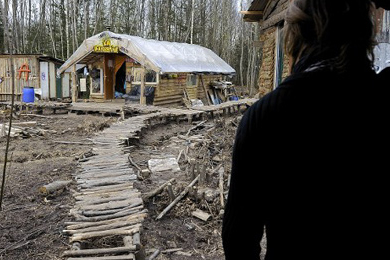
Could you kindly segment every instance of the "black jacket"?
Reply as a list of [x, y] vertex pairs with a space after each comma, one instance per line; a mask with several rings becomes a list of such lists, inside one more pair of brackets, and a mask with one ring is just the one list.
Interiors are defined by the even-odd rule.
[[[309, 72], [298, 73], [288, 78], [276, 89], [258, 101], [245, 112], [237, 132], [234, 146], [230, 188], [224, 216], [222, 234], [226, 260], [259, 260], [260, 244], [264, 225], [267, 237], [267, 260], [306, 259], [355, 259], [389, 259], [388, 226], [390, 219], [387, 211], [390, 189], [387, 178], [389, 171], [389, 134], [387, 124], [389, 117], [388, 102], [388, 87], [390, 78], [383, 73], [379, 76], [369, 69], [340, 75], [326, 68]], [[380, 253], [386, 253], [379, 258], [375, 257]]]

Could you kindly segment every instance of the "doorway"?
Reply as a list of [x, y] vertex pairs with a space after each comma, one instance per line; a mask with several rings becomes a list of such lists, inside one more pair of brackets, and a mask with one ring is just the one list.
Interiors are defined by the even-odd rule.
[[119, 70], [117, 71], [115, 81], [115, 97], [117, 98], [121, 98], [125, 93], [126, 95], [126, 62], [123, 62], [123, 63]]
[[115, 56], [112, 54], [105, 54], [104, 57], [104, 99], [107, 100], [114, 99], [114, 72], [115, 60]]

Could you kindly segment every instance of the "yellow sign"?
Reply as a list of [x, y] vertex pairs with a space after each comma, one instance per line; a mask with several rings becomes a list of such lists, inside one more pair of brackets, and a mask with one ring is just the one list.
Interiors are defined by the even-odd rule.
[[119, 51], [119, 47], [115, 45], [112, 45], [111, 40], [110, 38], [103, 38], [102, 41], [102, 43], [94, 46], [94, 52], [105, 53], [118, 53]]

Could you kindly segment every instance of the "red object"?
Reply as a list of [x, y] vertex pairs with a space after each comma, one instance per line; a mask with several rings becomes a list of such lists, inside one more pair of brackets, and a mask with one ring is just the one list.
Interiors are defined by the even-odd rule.
[[19, 73], [19, 74], [18, 78], [20, 79], [23, 72], [26, 72], [26, 81], [28, 80], [29, 74], [32, 71], [29, 68], [28, 64], [26, 63], [24, 64], [20, 67], [18, 71]]

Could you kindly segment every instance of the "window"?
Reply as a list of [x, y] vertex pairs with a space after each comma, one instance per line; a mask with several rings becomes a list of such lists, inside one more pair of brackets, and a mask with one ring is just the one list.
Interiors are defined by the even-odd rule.
[[276, 47], [275, 54], [276, 52], [275, 63], [274, 86], [274, 89], [277, 88], [282, 81], [283, 72], [284, 68], [284, 61], [283, 42], [284, 37], [283, 32], [283, 25], [279, 25], [278, 27], [277, 25], [276, 36]]
[[[152, 85], [158, 83], [158, 76], [156, 72], [152, 70], [145, 70], [145, 84], [150, 85]], [[142, 68], [133, 68], [133, 80], [132, 84], [141, 84], [142, 73], [144, 69]]]
[[91, 90], [91, 94], [102, 94], [104, 93], [103, 82], [103, 70], [98, 68], [94, 68], [90, 73], [91, 81], [92, 85]]
[[146, 76], [145, 74], [146, 82], [149, 83], [157, 83], [157, 73], [154, 71], [150, 70], [146, 70]]
[[141, 68], [133, 68], [133, 77], [132, 84], [141, 84], [142, 72], [143, 69]]
[[197, 86], [197, 75], [193, 74], [188, 74], [187, 77], [187, 86]]

